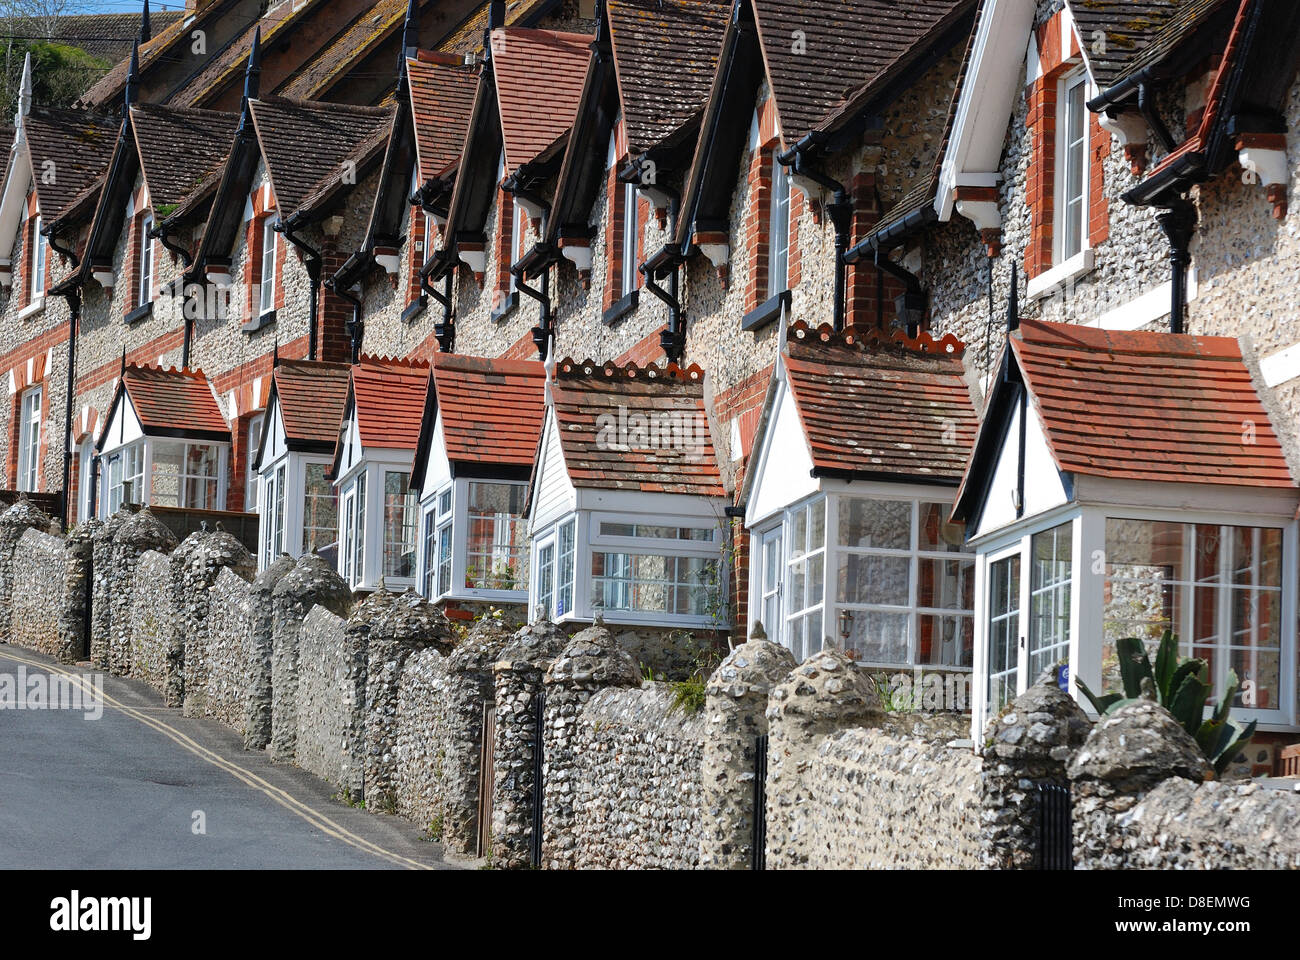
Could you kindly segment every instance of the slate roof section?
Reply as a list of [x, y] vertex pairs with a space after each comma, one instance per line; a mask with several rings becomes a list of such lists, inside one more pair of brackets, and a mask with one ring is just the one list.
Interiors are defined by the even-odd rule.
[[331, 447], [337, 438], [346, 402], [351, 367], [347, 364], [304, 360], [281, 360], [274, 370], [273, 381], [285, 434], [291, 447], [297, 444]]
[[636, 157], [670, 137], [702, 112], [712, 84], [731, 4], [719, 0], [609, 0], [607, 13], [630, 156]]
[[408, 0], [380, 0], [370, 8], [359, 15], [309, 62], [287, 80], [276, 92], [280, 96], [291, 99], [311, 99], [327, 88], [349, 69], [382, 42], [404, 22]]
[[119, 388], [125, 389], [146, 434], [229, 439], [230, 429], [222, 414], [212, 387], [202, 371], [146, 366], [126, 366]]
[[370, 447], [414, 450], [417, 446], [429, 376], [428, 366], [422, 362], [362, 357], [361, 362], [351, 368], [350, 391], [355, 400], [355, 414], [363, 447]]
[[137, 103], [131, 110], [132, 127], [151, 203], [155, 212], [179, 206], [220, 171], [228, 156], [239, 119], [235, 113]]
[[[831, 9], [818, 0], [752, 0], [769, 81], [774, 92], [783, 142], [789, 148], [837, 107], [920, 52], [925, 39], [971, 8], [973, 0], [842, 0]], [[793, 38], [802, 36], [804, 49], [798, 52]]]
[[538, 447], [544, 416], [544, 391], [546, 372], [542, 362], [479, 358], [439, 352], [433, 359], [433, 382], [438, 410], [442, 416], [447, 456], [453, 462], [488, 463], [526, 467], [532, 464]]
[[[703, 372], [695, 365], [684, 369], [606, 365], [565, 359], [557, 365], [555, 381], [551, 387], [554, 414], [569, 477], [575, 487], [625, 490], [707, 496], [724, 496], [704, 401]], [[637, 423], [676, 425], [677, 434], [658, 431], [659, 441], [647, 434], [644, 442], [635, 434]], [[627, 425], [627, 431], [619, 431], [619, 423]]]
[[[1296, 487], [1268, 415], [1258, 395], [1236, 339], [1155, 332], [1117, 332], [1071, 324], [1024, 320], [1010, 342], [1057, 465], [1062, 471], [1122, 479], [1225, 484], [1256, 487], [1291, 488]], [[1243, 443], [1243, 423], [1254, 424], [1254, 441]]]
[[1225, 0], [1066, 0], [1082, 42], [1082, 49], [1094, 81], [1103, 92], [1146, 66], [1159, 62], [1225, 4]]
[[421, 180], [429, 180], [443, 175], [458, 163], [465, 139], [478, 81], [477, 69], [423, 59], [408, 59], [407, 64], [413, 118]]
[[[111, 161], [120, 126], [118, 121], [83, 113], [34, 106], [23, 121], [42, 217], [46, 224], [55, 221], [86, 191], [98, 183]], [[47, 162], [53, 162], [54, 178], [46, 177]]]
[[[56, 41], [77, 46], [98, 57], [113, 61], [129, 56], [133, 43], [140, 33], [141, 13], [124, 13], [69, 14], [58, 17], [55, 37]], [[150, 9], [151, 32], [155, 35], [171, 27], [185, 16], [185, 11]], [[0, 33], [11, 34], [22, 32], [21, 21], [12, 21], [4, 17], [0, 22]]]
[[507, 173], [543, 157], [569, 132], [580, 102], [593, 39], [590, 35], [516, 27], [499, 29], [493, 32], [493, 66], [505, 148]]
[[359, 159], [368, 149], [379, 150], [388, 134], [393, 112], [391, 107], [362, 107], [329, 103], [309, 103], [278, 98], [269, 98], [250, 102], [258, 139], [271, 179], [280, 215], [285, 218], [301, 207], [327, 184], [342, 183], [345, 161]]
[[933, 483], [959, 484], [980, 423], [963, 368], [964, 345], [950, 335], [936, 342], [927, 333], [910, 340], [900, 332], [892, 336], [847, 331], [836, 335], [827, 327], [813, 329], [801, 321], [791, 326], [783, 364], [817, 475], [900, 478]]

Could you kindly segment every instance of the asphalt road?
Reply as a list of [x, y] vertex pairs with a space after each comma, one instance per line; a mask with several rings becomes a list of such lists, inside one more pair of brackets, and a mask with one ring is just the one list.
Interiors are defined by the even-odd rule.
[[[291, 765], [272, 764], [262, 752], [246, 752], [234, 733], [211, 721], [184, 718], [144, 684], [105, 676], [105, 707], [100, 719], [89, 719], [80, 711], [0, 709], [0, 868], [410, 869], [466, 866], [444, 862], [440, 845], [421, 839], [421, 829], [393, 816], [378, 815], [338, 802], [330, 785]], [[89, 667], [68, 668], [29, 650], [0, 644], [0, 683], [23, 667], [29, 676], [63, 670], [88, 676]]]

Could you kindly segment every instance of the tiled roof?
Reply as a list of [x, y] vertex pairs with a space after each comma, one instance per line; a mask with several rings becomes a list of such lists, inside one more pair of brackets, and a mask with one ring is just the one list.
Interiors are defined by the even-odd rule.
[[720, 0], [609, 0], [607, 11], [630, 156], [637, 156], [662, 141], [701, 112], [710, 90], [731, 5]]
[[362, 445], [368, 447], [413, 449], [417, 446], [429, 376], [428, 366], [423, 363], [365, 357], [351, 369], [351, 390], [355, 400], [356, 414]]
[[[770, 84], [775, 95], [783, 142], [788, 147], [805, 135], [830, 111], [913, 54], [918, 45], [934, 31], [971, 6], [972, 0], [841, 0], [831, 9], [818, 0], [753, 0]], [[803, 38], [799, 45], [791, 38]]]
[[[711, 496], [724, 495], [704, 403], [703, 374], [696, 365], [685, 369], [605, 365], [566, 359], [558, 364], [552, 391], [554, 415], [570, 480], [577, 487], [613, 489]], [[678, 430], [657, 430], [639, 439], [636, 424], [661, 425], [667, 422]]]
[[[86, 190], [102, 177], [112, 157], [120, 123], [109, 119], [79, 112], [34, 107], [23, 120], [43, 219], [47, 223], [54, 221]], [[46, 176], [45, 171], [53, 169], [55, 177]]]
[[132, 125], [151, 204], [156, 212], [178, 206], [216, 173], [226, 161], [238, 121], [238, 115], [223, 112], [138, 103], [131, 108]]
[[591, 35], [522, 28], [507, 28], [494, 31], [492, 56], [508, 173], [536, 159], [568, 132], [578, 108], [590, 55]]
[[478, 358], [440, 352], [433, 357], [433, 380], [438, 409], [442, 416], [447, 456], [453, 462], [496, 463], [523, 466], [531, 465], [537, 451], [544, 415], [544, 388], [546, 372], [541, 362]]
[[347, 364], [302, 360], [288, 360], [279, 362], [274, 371], [274, 381], [284, 432], [291, 443], [331, 444], [336, 440], [346, 401], [351, 367]]
[[209, 381], [201, 371], [143, 366], [127, 366], [121, 380], [145, 433], [182, 433], [202, 435], [229, 434], [229, 427], [222, 414]]
[[[174, 46], [184, 44], [184, 56], [189, 57], [188, 48], [192, 32], [204, 28], [209, 19], [225, 12], [220, 3], [211, 3], [192, 18], [179, 17], [161, 29], [154, 28], [151, 40], [139, 47], [139, 65], [142, 73], [148, 70], [156, 61], [160, 62], [165, 58], [179, 55], [172, 50]], [[118, 100], [121, 96], [129, 68], [129, 55], [120, 60], [81, 97], [80, 104], [96, 106]]]
[[1093, 79], [1102, 91], [1143, 67], [1160, 61], [1222, 5], [1226, 0], [1067, 0]]
[[[437, 45], [437, 49], [450, 53], [464, 54], [481, 50], [484, 32], [488, 28], [490, 3], [484, 2], [454, 30]], [[547, 9], [555, 5], [555, 0], [506, 0], [505, 26], [526, 26], [536, 22]]]
[[783, 363], [816, 471], [823, 474], [901, 476], [926, 481], [959, 483], [978, 429], [978, 419], [962, 363], [963, 346], [950, 335], [936, 342], [927, 333], [911, 340], [899, 333], [889, 338], [870, 332], [863, 336], [851, 331], [835, 335], [828, 326], [813, 330], [800, 321], [791, 327]]
[[[62, 15], [57, 18], [54, 38], [57, 42], [73, 44], [96, 56], [115, 61], [129, 55], [133, 42], [140, 34], [141, 13], [107, 13]], [[153, 9], [150, 14], [150, 24], [153, 35], [166, 30], [185, 16], [185, 12]], [[22, 20], [16, 20], [0, 19], [0, 33], [9, 34], [22, 32]]]
[[478, 81], [477, 69], [420, 59], [408, 59], [407, 64], [421, 181], [439, 177], [458, 160], [463, 147]]
[[[1235, 339], [1150, 332], [1116, 332], [1070, 324], [1023, 320], [1011, 343], [1056, 462], [1063, 471], [1133, 480], [1190, 482], [1290, 488], [1295, 486], [1278, 440]], [[1253, 441], [1243, 442], [1244, 424], [1253, 424]]]
[[358, 151], [380, 146], [388, 133], [393, 109], [386, 107], [361, 107], [329, 103], [308, 103], [271, 98], [250, 102], [251, 109], [263, 157], [267, 165], [281, 215], [286, 216], [300, 208], [325, 180], [341, 182], [344, 161], [358, 159]]
[[293, 99], [312, 99], [339, 79], [356, 63], [383, 41], [404, 22], [408, 0], [380, 0], [360, 14], [317, 53], [315, 57], [292, 75], [276, 92], [280, 96]]

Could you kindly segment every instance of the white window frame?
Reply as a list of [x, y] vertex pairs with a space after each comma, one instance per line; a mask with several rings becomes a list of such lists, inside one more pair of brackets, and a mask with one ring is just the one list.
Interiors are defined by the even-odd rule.
[[[385, 535], [384, 512], [384, 485], [385, 473], [410, 473], [410, 450], [363, 448], [361, 458], [333, 482], [338, 495], [338, 536], [339, 549], [336, 568], [354, 590], [375, 590], [382, 576], [387, 589], [397, 591], [418, 585], [420, 572], [419, 557], [420, 552], [419, 505], [414, 502], [407, 508], [416, 512], [415, 544], [416, 560], [408, 577], [383, 574]], [[365, 485], [361, 509], [357, 509], [358, 483]], [[349, 503], [355, 511], [351, 527], [346, 523]]]
[[259, 280], [259, 318], [275, 311], [276, 282], [276, 266], [279, 234], [275, 230], [276, 218], [274, 214], [268, 214], [263, 218], [261, 242], [261, 272]]
[[79, 474], [78, 485], [77, 524], [83, 524], [91, 517], [91, 507], [93, 500], [93, 494], [94, 460], [95, 454], [93, 437], [88, 436], [79, 444], [78, 463]]
[[523, 255], [523, 249], [526, 219], [526, 213], [518, 197], [512, 197], [512, 209], [509, 274], [509, 293], [517, 292], [518, 284], [518, 279], [510, 269]]
[[45, 280], [48, 240], [41, 232], [42, 224], [42, 217], [38, 212], [34, 217], [34, 221], [32, 237], [33, 253], [31, 264], [30, 291], [29, 302], [34, 302], [45, 294]]
[[[445, 599], [487, 600], [508, 603], [526, 603], [528, 599], [528, 572], [523, 572], [520, 589], [510, 590], [468, 586], [466, 582], [469, 575], [469, 508], [471, 484], [500, 484], [526, 489], [528, 482], [485, 476], [472, 478], [462, 477], [440, 485], [436, 490], [423, 496], [420, 503], [418, 541], [421, 545], [417, 581], [421, 590], [429, 601]], [[442, 539], [444, 529], [449, 531], [451, 554], [449, 572], [445, 586], [441, 575]], [[431, 533], [429, 524], [433, 524], [434, 551], [432, 559], [427, 550]], [[531, 564], [532, 550], [526, 546], [521, 559], [527, 564]], [[527, 520], [521, 516], [516, 522], [526, 526]]]
[[630, 182], [623, 185], [624, 192], [623, 203], [621, 281], [620, 296], [626, 296], [638, 288], [637, 254], [639, 237], [638, 194], [635, 183]]
[[[1105, 519], [1281, 529], [1282, 533], [1282, 590], [1280, 608], [1280, 652], [1278, 702], [1277, 709], [1232, 708], [1232, 716], [1240, 721], [1258, 720], [1260, 731], [1294, 731], [1300, 728], [1296, 705], [1297, 633], [1297, 548], [1300, 543], [1296, 521], [1276, 516], [1190, 508], [1181, 509], [1069, 503], [982, 536], [972, 545], [977, 553], [976, 579], [975, 662], [976, 679], [972, 684], [972, 732], [977, 737], [991, 711], [988, 701], [989, 663], [988, 611], [991, 563], [1018, 552], [1021, 556], [1019, 671], [1017, 693], [1021, 693], [1038, 678], [1028, 674], [1031, 606], [1032, 537], [1067, 522], [1072, 524], [1072, 566], [1067, 690], [1090, 715], [1092, 707], [1076, 688], [1080, 676], [1096, 694], [1102, 692], [1101, 671], [1105, 608], [1105, 569], [1096, 570], [1095, 559], [1105, 557]], [[1190, 638], [1179, 637], [1181, 656], [1190, 655]]]
[[249, 418], [246, 430], [247, 445], [246, 458], [245, 497], [245, 512], [256, 512], [260, 501], [259, 478], [257, 467], [257, 456], [266, 422], [265, 413], [259, 413]]
[[41, 418], [43, 397], [43, 385], [39, 384], [29, 388], [22, 394], [20, 408], [20, 428], [18, 458], [18, 489], [27, 492], [36, 492], [39, 484], [40, 469], [40, 443], [42, 422]]
[[[229, 455], [229, 442], [178, 438], [145, 436], [100, 452], [100, 518], [106, 518], [113, 514], [121, 503], [113, 504], [113, 470], [116, 463], [125, 463], [129, 456], [138, 456], [139, 473], [134, 474], [143, 489], [135, 490], [132, 502], [151, 506], [156, 445], [205, 446], [215, 448], [217, 456], [215, 471], [216, 489], [215, 504], [197, 507], [186, 502], [184, 478], [198, 478], [195, 474], [179, 473], [178, 503], [182, 508], [224, 510], [226, 504]], [[123, 478], [119, 476], [117, 486], [120, 490]], [[120, 453], [122, 460], [115, 460]], [[186, 459], [183, 451], [182, 462]]]
[[[185, 509], [224, 510], [226, 500], [226, 480], [229, 443], [166, 438], [145, 437], [145, 475], [148, 493], [145, 503], [153, 504], [153, 489], [156, 455], [159, 446], [181, 448], [181, 472], [176, 475], [179, 483], [176, 506]], [[216, 453], [215, 474], [211, 477], [185, 472], [189, 447], [213, 447]], [[188, 479], [216, 480], [215, 502], [211, 504], [197, 505], [189, 502], [186, 493], [186, 483]]]
[[[1060, 265], [1084, 254], [1091, 246], [1089, 223], [1090, 166], [1089, 145], [1090, 121], [1086, 104], [1089, 97], [1088, 73], [1081, 67], [1068, 73], [1058, 82], [1053, 204], [1053, 265]], [[1081, 92], [1079, 106], [1082, 131], [1078, 152], [1080, 183], [1080, 195], [1077, 199], [1080, 212], [1079, 236], [1066, 237], [1070, 201], [1066, 194], [1073, 167], [1070, 162], [1069, 120], [1071, 116], [1070, 97], [1077, 89]]]
[[[308, 454], [295, 451], [285, 451], [274, 459], [263, 462], [252, 483], [259, 488], [258, 507], [260, 531], [258, 559], [259, 571], [275, 561], [281, 551], [296, 559], [306, 552], [304, 542], [306, 531], [306, 475], [309, 468], [322, 466], [328, 470], [332, 462], [328, 456]], [[282, 521], [283, 531], [276, 549], [272, 551], [269, 545], [276, 518], [278, 491], [281, 487], [284, 492], [283, 516]], [[339, 524], [337, 490], [331, 482], [330, 488], [335, 498], [336, 521], [330, 527], [333, 544], [338, 542]], [[331, 545], [327, 543], [318, 545], [322, 550]]]
[[772, 149], [771, 193], [768, 230], [768, 285], [767, 298], [775, 297], [789, 288], [790, 220], [791, 200], [793, 187], [789, 172], [779, 159], [779, 149]]
[[[832, 636], [838, 646], [841, 642], [839, 618], [841, 610], [900, 614], [908, 616], [908, 648], [906, 661], [862, 660], [861, 665], [875, 668], [912, 669], [958, 673], [973, 673], [974, 666], [919, 661], [922, 617], [975, 617], [978, 595], [973, 610], [919, 605], [921, 564], [927, 561], [959, 561], [975, 564], [968, 575], [976, 577], [978, 557], [969, 547], [962, 551], [943, 551], [923, 548], [920, 543], [921, 503], [950, 504], [952, 494], [950, 488], [886, 483], [862, 483], [842, 484], [824, 480], [819, 489], [756, 523], [750, 531], [750, 595], [760, 601], [749, 605], [749, 631], [761, 616], [766, 599], [774, 595], [779, 617], [776, 626], [762, 623], [769, 639], [789, 648], [796, 655], [810, 656], [817, 650], [792, 649], [789, 626], [793, 618], [821, 608], [823, 639]], [[837, 542], [840, 504], [845, 498], [910, 503], [909, 548], [841, 547]], [[837, 601], [836, 593], [839, 561], [843, 555], [876, 556], [908, 559], [909, 592], [907, 605]], [[788, 582], [793, 553], [792, 532], [795, 515], [823, 498], [826, 502], [823, 544], [823, 590], [821, 602], [796, 611], [791, 609]], [[764, 542], [773, 537], [780, 541], [780, 583], [774, 592], [765, 581]]]
[[154, 240], [148, 236], [154, 222], [152, 214], [146, 213], [142, 216], [140, 223], [140, 238], [141, 260], [139, 274], [139, 284], [136, 291], [136, 306], [142, 306], [152, 302], [154, 295], [155, 267]]

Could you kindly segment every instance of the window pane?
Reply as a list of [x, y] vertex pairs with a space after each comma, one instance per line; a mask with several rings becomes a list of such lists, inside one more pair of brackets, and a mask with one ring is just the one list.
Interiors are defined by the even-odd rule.
[[944, 560], [920, 559], [919, 564], [918, 594], [917, 599], [918, 607], [968, 611], [972, 610], [974, 605], [974, 560]]
[[669, 539], [708, 542], [714, 539], [714, 530], [707, 527], [684, 527], [623, 522], [601, 521], [600, 526], [600, 535], [607, 537], [626, 537], [660, 539]]
[[384, 575], [404, 578], [413, 576], [415, 571], [415, 535], [417, 502], [414, 494], [408, 491], [409, 472], [386, 471], [384, 475]]
[[575, 566], [575, 536], [574, 521], [570, 521], [560, 528], [557, 564], [555, 608], [556, 617], [564, 615], [572, 610]]
[[842, 546], [904, 550], [911, 550], [911, 521], [912, 503], [908, 501], [886, 501], [844, 497], [839, 500], [838, 543]]
[[909, 659], [910, 614], [871, 610], [849, 610], [837, 614], [837, 622], [841, 631], [847, 623], [849, 627], [849, 635], [845, 642], [845, 649], [854, 651], [859, 659], [868, 662], [898, 664], [907, 663]]
[[554, 544], [549, 544], [539, 549], [538, 596], [538, 604], [546, 610], [549, 615], [554, 616], [553, 601], [554, 553]]
[[918, 639], [917, 663], [961, 667], [971, 667], [973, 663], [974, 633], [974, 617], [966, 615], [921, 615], [918, 619], [919, 634]]
[[185, 445], [165, 444], [159, 443], [154, 445], [151, 490], [149, 502], [154, 505], [177, 507], [181, 505], [182, 477]]
[[1029, 641], [1029, 679], [1034, 680], [1046, 668], [1068, 657], [1070, 618], [1072, 551], [1072, 523], [1067, 522], [1053, 529], [1034, 535], [1031, 541], [1031, 603]]
[[948, 523], [948, 518], [951, 512], [951, 504], [921, 502], [920, 507], [919, 550], [926, 551], [959, 552], [964, 551], [964, 530], [961, 524]]
[[989, 627], [989, 682], [987, 710], [993, 714], [1017, 695], [1018, 679], [1020, 557], [1015, 555], [990, 564]]
[[469, 483], [468, 529], [465, 587], [474, 589], [523, 590], [527, 583], [527, 529], [521, 517], [526, 487], [516, 484], [488, 483]]
[[910, 597], [910, 580], [911, 560], [905, 556], [899, 557], [840, 553], [838, 560], [836, 599], [845, 603], [908, 606]]
[[335, 540], [337, 528], [337, 495], [335, 489], [326, 476], [328, 464], [309, 463], [304, 466], [304, 508], [303, 551], [308, 552], [326, 547]]

